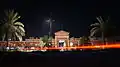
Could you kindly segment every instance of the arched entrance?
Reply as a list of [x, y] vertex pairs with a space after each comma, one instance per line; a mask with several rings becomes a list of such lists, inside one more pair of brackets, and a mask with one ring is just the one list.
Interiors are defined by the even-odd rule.
[[66, 44], [65, 40], [59, 40], [58, 45], [60, 47], [65, 47], [66, 45]]
[[55, 33], [55, 46], [60, 47], [68, 47], [69, 45], [69, 33], [65, 31], [62, 30]]

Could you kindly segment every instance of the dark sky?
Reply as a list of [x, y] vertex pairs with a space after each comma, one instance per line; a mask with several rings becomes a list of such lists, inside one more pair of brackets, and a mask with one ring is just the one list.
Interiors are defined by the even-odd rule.
[[27, 33], [27, 36], [41, 36], [45, 34], [48, 34], [48, 27], [47, 23], [44, 22], [44, 19], [49, 16], [50, 12], [52, 12], [53, 19], [56, 20], [54, 24], [53, 25], [53, 32], [57, 31], [61, 29], [61, 23], [63, 26], [63, 30], [65, 30], [71, 33], [72, 36], [78, 36], [89, 35], [89, 31], [90, 27], [89, 26], [90, 24], [95, 22], [96, 20], [96, 16], [103, 16], [105, 17], [110, 16], [113, 23], [119, 27], [120, 22], [119, 18], [120, 14], [120, 7], [119, 2], [115, 2], [108, 0], [110, 1], [105, 1], [99, 0], [101, 1], [95, 0], [68, 0], [70, 1], [64, 0], [11, 0], [2, 2], [0, 2], [0, 9], [1, 7], [0, 13], [1, 17], [3, 17], [2, 15], [4, 10], [9, 9], [15, 9], [22, 17], [20, 21], [24, 23], [25, 24], [25, 28]]

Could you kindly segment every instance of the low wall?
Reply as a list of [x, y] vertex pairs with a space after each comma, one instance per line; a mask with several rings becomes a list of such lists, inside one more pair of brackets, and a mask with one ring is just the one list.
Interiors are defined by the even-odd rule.
[[11, 46], [32, 46], [36, 44], [40, 44], [40, 42], [36, 41], [7, 41], [9, 42], [5, 41], [0, 41], [0, 46], [8, 46], [6, 45]]

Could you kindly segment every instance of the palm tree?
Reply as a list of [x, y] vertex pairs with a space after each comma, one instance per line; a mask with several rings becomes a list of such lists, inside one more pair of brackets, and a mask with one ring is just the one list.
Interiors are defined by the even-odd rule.
[[49, 36], [48, 35], [44, 35], [43, 39], [42, 37], [43, 42], [47, 43], [49, 38]]
[[50, 41], [51, 42], [53, 38], [52, 36], [49, 36], [48, 41]]
[[105, 45], [105, 38], [104, 38], [106, 31], [107, 25], [109, 20], [109, 16], [108, 19], [104, 21], [101, 16], [95, 18], [99, 21], [98, 22], [90, 25], [90, 26], [94, 27], [90, 30], [90, 37], [93, 37], [99, 30], [101, 32], [102, 40], [104, 43]]
[[45, 44], [45, 46], [48, 46], [49, 38], [49, 36], [48, 35], [44, 35], [43, 39], [42, 40]]
[[17, 22], [18, 18], [19, 20], [21, 16], [19, 16], [17, 12], [14, 12], [14, 10], [9, 10], [5, 12], [5, 16], [6, 16], [4, 19], [1, 23], [1, 29], [4, 30], [2, 35], [4, 36], [2, 38], [3, 42], [6, 38], [7, 42], [10, 38], [12, 40], [16, 40], [19, 39], [17, 40], [22, 41], [22, 37], [25, 36], [25, 32], [23, 23], [19, 22]]
[[5, 31], [1, 23], [0, 25], [0, 40], [3, 41], [4, 41], [5, 37], [4, 32], [5, 34]]
[[43, 47], [45, 46], [45, 43], [43, 41], [43, 37], [40, 37], [40, 44], [38, 44], [38, 46]]

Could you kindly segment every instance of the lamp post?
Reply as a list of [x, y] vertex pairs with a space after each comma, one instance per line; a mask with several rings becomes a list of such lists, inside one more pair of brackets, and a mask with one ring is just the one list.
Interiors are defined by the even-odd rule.
[[49, 25], [49, 30], [50, 28], [49, 33], [49, 38], [51, 36], [52, 32], [52, 24], [55, 20], [52, 19], [52, 13], [47, 21], [46, 19], [46, 21]]
[[[48, 32], [49, 36], [48, 38], [49, 40], [50, 36], [52, 36], [52, 24], [55, 20], [52, 19], [52, 13], [50, 13], [50, 17], [45, 21], [49, 24], [49, 34]], [[50, 44], [49, 42], [48, 44]]]

